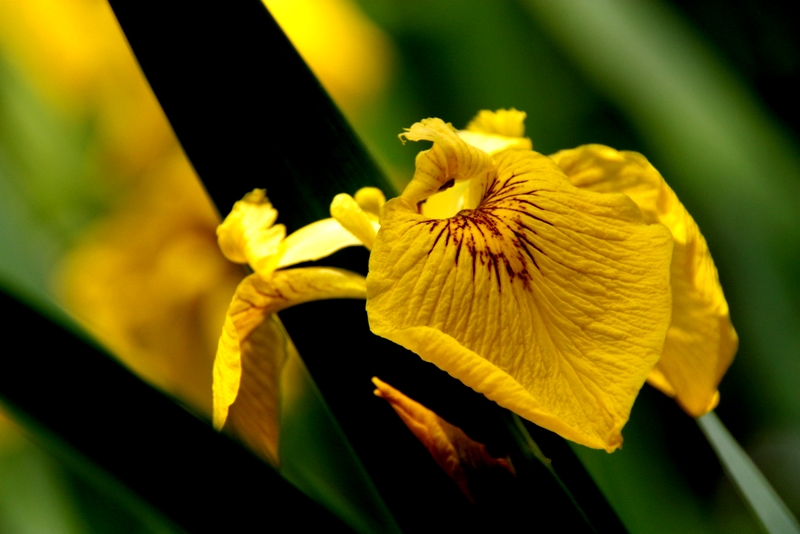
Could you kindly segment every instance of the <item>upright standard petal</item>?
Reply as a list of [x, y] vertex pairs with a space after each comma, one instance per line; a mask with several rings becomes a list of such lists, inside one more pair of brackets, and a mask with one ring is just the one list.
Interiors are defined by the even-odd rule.
[[434, 141], [434, 146], [417, 154], [415, 175], [404, 191], [403, 196], [407, 201], [415, 205], [436, 193], [452, 187], [456, 182], [479, 177], [491, 171], [493, 167], [492, 159], [487, 153], [468, 144], [461, 140], [453, 126], [437, 118], [429, 118], [415, 124], [400, 136], [400, 140], [423, 141]]
[[282, 242], [285, 236], [285, 228], [282, 224], [273, 226], [278, 214], [266, 196], [265, 189], [255, 189], [235, 204], [231, 212], [217, 228], [218, 243], [224, 255], [233, 262], [249, 264], [255, 272], [266, 276], [276, 268], [282, 252]]
[[738, 345], [738, 337], [730, 321], [728, 306], [718, 279], [718, 274], [705, 241], [695, 222], [656, 169], [640, 153], [622, 152], [600, 145], [586, 145], [574, 149], [561, 151], [551, 156], [574, 185], [586, 190], [623, 193], [631, 197], [641, 209], [648, 223], [663, 223], [671, 230], [675, 243], [671, 266], [673, 310], [671, 324], [667, 334], [662, 357], [647, 379], [651, 384], [676, 400], [686, 412], [697, 418], [714, 408], [718, 401], [718, 385], [733, 359]]
[[512, 108], [510, 109], [500, 109], [493, 112], [488, 110], [482, 110], [471, 120], [466, 129], [468, 131], [490, 134], [494, 134], [506, 137], [510, 137], [523, 138], [525, 132], [524, 121], [526, 117], [526, 113]]
[[[593, 193], [574, 188], [551, 159], [529, 150], [505, 150], [488, 169], [467, 150], [451, 141], [442, 151], [455, 155], [445, 165], [432, 165], [426, 156], [418, 157], [417, 175], [402, 196], [385, 204], [379, 233], [370, 260], [367, 309], [372, 331], [406, 347], [499, 404], [540, 425], [576, 442], [610, 451], [622, 445], [621, 431], [637, 394], [660, 355], [670, 316], [669, 268], [672, 245], [669, 231], [661, 225], [647, 225], [635, 204], [626, 195]], [[467, 209], [448, 219], [430, 219], [416, 211], [420, 192], [450, 181], [450, 168], [473, 169], [483, 196], [476, 209]], [[423, 186], [414, 183], [421, 174]]]
[[514, 148], [533, 149], [532, 143], [529, 138], [524, 137], [524, 121], [527, 114], [513, 108], [508, 110], [502, 109], [496, 111], [482, 110], [470, 122], [465, 130], [461, 130], [457, 133], [464, 141], [492, 155], [508, 148]]
[[215, 428], [230, 431], [256, 452], [274, 465], [278, 464], [279, 412], [278, 378], [288, 353], [290, 340], [274, 314], [282, 309], [308, 301], [337, 298], [365, 298], [365, 279], [358, 274], [338, 269], [315, 267], [278, 271], [267, 279], [255, 273], [244, 279], [238, 288], [229, 308], [214, 365], [213, 399], [214, 403], [213, 420]]
[[344, 193], [335, 196], [330, 207], [331, 216], [335, 219], [348, 231], [359, 239], [367, 249], [371, 250], [379, 227], [378, 222], [365, 211], [353, 197]]

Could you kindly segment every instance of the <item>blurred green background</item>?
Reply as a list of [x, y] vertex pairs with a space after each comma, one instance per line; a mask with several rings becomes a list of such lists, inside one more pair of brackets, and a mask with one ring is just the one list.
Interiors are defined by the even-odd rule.
[[[800, 131], [800, 24], [787, 3], [588, 0], [451, 1], [363, 0], [357, 1], [266, 2], [398, 188], [411, 177], [417, 147], [400, 145], [396, 134], [423, 117], [436, 116], [462, 128], [478, 110], [512, 107], [528, 112], [527, 134], [542, 154], [591, 142], [644, 153], [659, 169], [699, 224], [713, 253], [741, 343], [737, 358], [722, 383], [718, 414], [797, 516], [800, 512], [800, 157], [797, 135]], [[238, 276], [220, 258], [213, 243], [214, 211], [195, 182], [104, 1], [0, 0], [0, 284], [15, 292], [62, 303], [127, 365], [201, 414], [208, 412], [211, 358], [225, 308]], [[759, 531], [695, 424], [668, 399], [646, 386], [624, 431], [625, 448], [613, 454], [574, 447], [631, 532], [755, 532]], [[0, 532], [134, 532], [154, 529], [122, 503], [109, 504], [101, 489], [40, 449], [36, 437], [4, 418], [0, 423]], [[153, 309], [154, 298], [159, 307], [194, 317], [168, 335], [135, 311]], [[175, 294], [160, 294], [183, 270], [177, 254], [207, 268]], [[165, 190], [187, 199], [175, 207], [162, 198]], [[131, 309], [122, 319], [108, 310]], [[187, 386], [185, 376], [199, 377]]]

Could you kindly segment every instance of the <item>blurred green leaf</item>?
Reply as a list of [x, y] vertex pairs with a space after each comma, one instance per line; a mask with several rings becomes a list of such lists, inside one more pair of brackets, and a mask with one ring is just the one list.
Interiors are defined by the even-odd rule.
[[55, 534], [68, 534], [84, 532], [85, 528], [65, 487], [64, 482], [52, 465], [52, 461], [35, 448], [18, 444], [11, 450], [0, 450], [0, 532], [19, 534], [33, 534], [43, 532]]
[[756, 515], [768, 533], [773, 534], [784, 533], [789, 534], [800, 533], [800, 525], [763, 475], [725, 427], [713, 411], [696, 420], [716, 452], [726, 471], [735, 484], [737, 489]]
[[85, 168], [86, 135], [81, 126], [61, 116], [38, 98], [19, 72], [0, 56], [0, 276], [32, 294], [36, 294], [44, 300], [49, 291], [53, 268], [60, 254], [94, 214], [91, 200], [97, 194], [91, 187], [91, 172]]

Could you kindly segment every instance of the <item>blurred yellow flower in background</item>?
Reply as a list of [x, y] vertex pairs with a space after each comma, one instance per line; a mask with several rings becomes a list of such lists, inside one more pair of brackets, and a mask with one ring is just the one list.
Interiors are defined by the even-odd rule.
[[226, 307], [245, 271], [228, 262], [218, 250], [214, 232], [218, 221], [215, 211], [185, 158], [177, 149], [168, 162], [161, 162], [143, 177], [135, 191], [122, 200], [115, 210], [82, 239], [66, 260], [59, 285], [65, 303], [87, 329], [136, 373], [206, 415], [211, 413], [211, 371], [218, 333], [222, 326]]
[[0, 43], [8, 59], [16, 64], [31, 82], [40, 96], [74, 119], [91, 121], [93, 128], [94, 153], [87, 154], [87, 158], [99, 158], [109, 179], [118, 180], [122, 177], [134, 177], [155, 158], [172, 149], [176, 142], [162, 111], [139, 69], [108, 3], [104, 0], [78, 0], [67, 2], [51, 0], [33, 0], [22, 2], [0, 2]]

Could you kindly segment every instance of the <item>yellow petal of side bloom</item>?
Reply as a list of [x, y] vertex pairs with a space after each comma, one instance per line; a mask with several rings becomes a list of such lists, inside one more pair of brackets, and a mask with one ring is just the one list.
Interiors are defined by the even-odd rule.
[[315, 261], [328, 256], [345, 247], [364, 245], [357, 237], [347, 230], [335, 218], [327, 218], [307, 225], [290, 234], [284, 241], [283, 246], [284, 251], [278, 263], [277, 268], [281, 268], [309, 261]]
[[275, 269], [282, 252], [282, 242], [285, 236], [285, 228], [282, 224], [273, 226], [278, 214], [269, 201], [264, 189], [255, 189], [235, 204], [231, 212], [217, 229], [218, 243], [224, 255], [233, 262], [249, 264], [258, 273], [267, 275]]
[[358, 190], [355, 195], [355, 199], [358, 205], [369, 215], [377, 220], [380, 214], [380, 211], [386, 201], [385, 196], [380, 189], [373, 187], [365, 187]]
[[461, 491], [470, 501], [474, 502], [472, 485], [481, 483], [481, 475], [490, 470], [505, 472], [505, 477], [516, 474], [507, 458], [495, 458], [488, 454], [486, 446], [471, 439], [459, 428], [447, 422], [432, 411], [376, 377], [372, 379], [376, 387], [374, 394], [388, 401], [392, 407], [411, 431], [428, 450], [436, 462], [456, 483]]
[[283, 243], [283, 253], [276, 268], [281, 268], [304, 262], [317, 260], [326, 257], [343, 248], [353, 246], [365, 246], [370, 250], [378, 228], [378, 217], [380, 210], [385, 203], [385, 197], [379, 189], [371, 187], [359, 189], [355, 198], [345, 194], [337, 195], [331, 205], [331, 213], [333, 217], [314, 222], [290, 234]]
[[362, 208], [353, 197], [344, 193], [335, 196], [330, 207], [330, 212], [333, 218], [337, 220], [344, 228], [359, 239], [367, 249], [371, 250], [379, 227], [377, 220], [373, 220]]
[[[574, 188], [551, 159], [528, 150], [508, 150], [496, 155], [496, 167], [477, 165], [471, 152], [450, 141], [445, 151], [456, 155], [437, 175], [430, 167], [418, 167], [414, 180], [400, 198], [389, 201], [382, 212], [381, 227], [371, 256], [367, 286], [367, 309], [372, 331], [410, 349], [489, 398], [536, 423], [578, 443], [611, 451], [621, 445], [621, 432], [637, 394], [660, 355], [670, 317], [669, 268], [673, 243], [667, 227], [646, 224], [638, 207], [625, 195], [595, 193]], [[425, 184], [445, 183], [450, 168], [471, 169], [483, 176], [484, 194], [478, 207], [439, 221], [416, 212], [422, 187], [414, 184], [421, 173]], [[427, 166], [431, 160], [423, 156], [416, 160]]]
[[213, 391], [213, 421], [215, 428], [228, 430], [275, 466], [278, 462], [279, 410], [278, 378], [287, 355], [288, 338], [274, 314], [282, 309], [308, 301], [337, 298], [365, 298], [365, 279], [358, 274], [339, 269], [313, 267], [278, 271], [268, 278], [253, 274], [244, 279], [238, 288], [229, 308], [214, 364]]
[[587, 145], [570, 150], [561, 151], [551, 156], [577, 187], [593, 191], [626, 193], [638, 204], [648, 222], [665, 224], [671, 231], [675, 242], [671, 268], [671, 277], [673, 304], [672, 322], [668, 331], [662, 357], [648, 379], [650, 383], [675, 399], [691, 416], [698, 417], [714, 408], [718, 401], [717, 386], [732, 361], [738, 345], [738, 337], [730, 322], [728, 306], [719, 283], [717, 272], [706, 243], [695, 222], [656, 169], [640, 153], [622, 152], [600, 145]]

